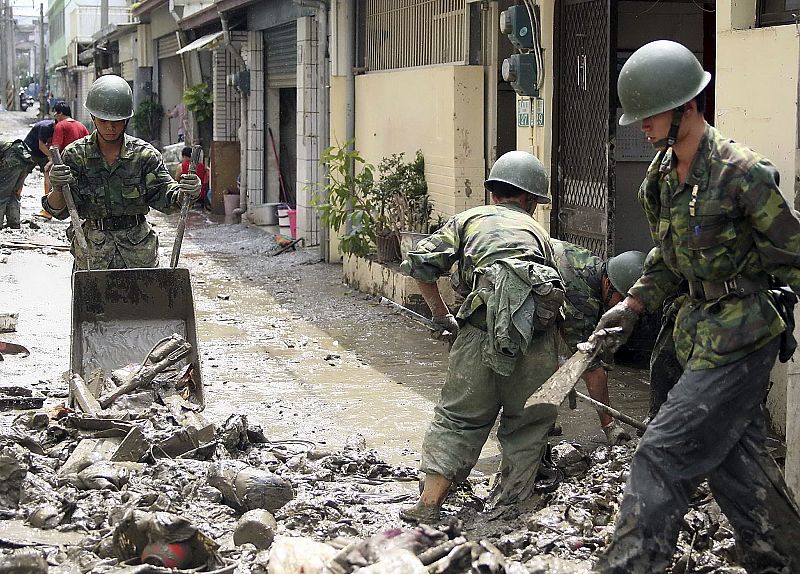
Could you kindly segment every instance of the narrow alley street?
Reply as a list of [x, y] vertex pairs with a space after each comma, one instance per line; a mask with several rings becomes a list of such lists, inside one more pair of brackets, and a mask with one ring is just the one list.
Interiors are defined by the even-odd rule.
[[[190, 212], [179, 263], [191, 271], [206, 407], [202, 415], [221, 429], [237, 414], [261, 429], [267, 440], [291, 450], [282, 471], [297, 491], [296, 499], [277, 514], [279, 535], [307, 535], [320, 541], [373, 535], [388, 527], [403, 526], [396, 512], [415, 497], [419, 449], [447, 370], [447, 344], [430, 336], [428, 330], [380, 304], [378, 298], [355, 291], [342, 282], [342, 266], [322, 263], [316, 247], [270, 256], [276, 240], [268, 230], [246, 225], [229, 225], [196, 209]], [[594, 411], [582, 403], [577, 410], [560, 409], [564, 435], [553, 438], [566, 469], [567, 479], [543, 497], [538, 508], [518, 509], [506, 514], [481, 514], [479, 501], [499, 460], [495, 437], [490, 440], [472, 477], [475, 494], [460, 491], [457, 502], [446, 506], [447, 516], [461, 519], [466, 537], [487, 539], [525, 567], [491, 572], [587, 572], [610, 531], [635, 440], [626, 446], [607, 448]], [[31, 356], [8, 355], [0, 364], [1, 385], [25, 387], [46, 395], [45, 410], [66, 401], [69, 363], [72, 256], [64, 249], [67, 221], [45, 221], [33, 215], [39, 211], [43, 180], [37, 169], [26, 181], [22, 204], [22, 230], [0, 229], [0, 312], [19, 313], [16, 331], [0, 335], [1, 340], [26, 346]], [[717, 508], [707, 501], [691, 510], [695, 537], [683, 532], [680, 552], [687, 559], [672, 572], [744, 572], [731, 565], [732, 536]], [[378, 467], [391, 469], [378, 480], [347, 483], [346, 489], [326, 491], [321, 503], [319, 486], [309, 486], [315, 460], [360, 443], [363, 436], [367, 451], [374, 449]], [[232, 547], [231, 536], [238, 515], [214, 501], [188, 497], [159, 510], [186, 508], [197, 526], [207, 526], [227, 560], [239, 561], [239, 572], [265, 572], [265, 557], [255, 549]], [[3, 527], [0, 539], [46, 550], [51, 572], [119, 572], [94, 545], [91, 558], [64, 549], [80, 545], [74, 540], [45, 543], [33, 535], [24, 543]], [[648, 398], [646, 370], [621, 366], [612, 372], [611, 395], [616, 407], [638, 419], [645, 418]], [[160, 235], [161, 265], [168, 263], [178, 216], [151, 212], [148, 217]], [[0, 113], [1, 139], [24, 138], [36, 111]], [[20, 411], [7, 411], [0, 416], [3, 437], [14, 434]], [[308, 517], [328, 504], [340, 517], [325, 524]], [[83, 526], [76, 531], [93, 536], [110, 532], [102, 516], [94, 528]], [[161, 463], [145, 474], [152, 481], [178, 460]], [[28, 510], [21, 508], [2, 517], [21, 523], [29, 519]], [[116, 492], [105, 497], [108, 505], [129, 501]], [[66, 519], [53, 530], [67, 535], [72, 529]], [[255, 465], [259, 457], [251, 451], [243, 460]], [[184, 469], [176, 474], [182, 481], [194, 471]], [[19, 248], [19, 243], [36, 244], [37, 248]], [[95, 499], [95, 514], [103, 504]], [[301, 506], [302, 492], [309, 496]]]

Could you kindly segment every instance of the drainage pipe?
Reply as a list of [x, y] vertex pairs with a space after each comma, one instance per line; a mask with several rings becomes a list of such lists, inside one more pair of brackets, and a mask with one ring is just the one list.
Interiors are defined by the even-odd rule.
[[[247, 143], [248, 107], [249, 93], [240, 92], [240, 123], [239, 132], [240, 150], [244, 149], [240, 154], [240, 169], [239, 182], [240, 204], [239, 208], [233, 210], [233, 215], [241, 220], [241, 216], [247, 211], [248, 201], [247, 171], [248, 165], [247, 159], [248, 155]], [[219, 12], [223, 33], [224, 45], [227, 52], [229, 52], [239, 65], [242, 72], [246, 71], [247, 68], [246, 63], [237, 49], [233, 45], [231, 41], [229, 24], [227, 16], [223, 13]]]

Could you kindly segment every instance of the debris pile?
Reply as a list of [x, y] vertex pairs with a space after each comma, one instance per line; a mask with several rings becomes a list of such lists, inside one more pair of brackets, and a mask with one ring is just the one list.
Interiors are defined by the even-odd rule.
[[[221, 424], [211, 424], [201, 415], [189, 368], [181, 363], [188, 353], [185, 340], [175, 335], [159, 342], [143, 363], [114, 371], [109, 377], [98, 370], [85, 380], [74, 374], [70, 379], [70, 402], [20, 414], [0, 429], [0, 572], [48, 572], [80, 574], [195, 572], [271, 574], [305, 573], [349, 574], [418, 573], [439, 574], [488, 573], [503, 574], [588, 572], [611, 534], [634, 446], [600, 447], [587, 454], [578, 446], [564, 442], [552, 448], [552, 460], [564, 480], [548, 484], [534, 502], [486, 511], [470, 485], [454, 489], [445, 504], [443, 524], [411, 528], [400, 522], [396, 511], [416, 498], [418, 471], [385, 463], [359, 434], [352, 435], [339, 450], [326, 452], [307, 440], [273, 440], [241, 414], [231, 416]], [[687, 514], [673, 572], [735, 573], [732, 530], [712, 499], [701, 488]]]

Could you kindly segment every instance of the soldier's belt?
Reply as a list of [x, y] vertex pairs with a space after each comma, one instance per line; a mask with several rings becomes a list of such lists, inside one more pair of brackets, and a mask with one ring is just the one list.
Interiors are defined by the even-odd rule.
[[769, 289], [769, 283], [767, 278], [757, 278], [759, 279], [748, 278], [741, 275], [737, 275], [730, 279], [722, 281], [701, 281], [697, 280], [688, 282], [690, 296], [694, 299], [701, 300], [715, 300], [730, 294], [740, 297], [743, 297], [757, 292]]
[[124, 215], [126, 216], [121, 216], [98, 219], [87, 219], [86, 221], [89, 226], [102, 231], [114, 231], [128, 229], [133, 227], [145, 221], [145, 215]]

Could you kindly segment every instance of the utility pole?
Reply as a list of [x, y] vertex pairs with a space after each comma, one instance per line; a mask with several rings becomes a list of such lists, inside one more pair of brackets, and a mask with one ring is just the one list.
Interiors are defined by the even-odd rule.
[[43, 5], [43, 1], [40, 5], [39, 32], [40, 47], [39, 68], [39, 113], [38, 115], [39, 119], [44, 119], [46, 108], [46, 95], [45, 91], [46, 77], [46, 72], [47, 50], [45, 44], [44, 24]]
[[6, 61], [8, 54], [6, 48], [7, 44], [6, 37], [8, 28], [7, 23], [7, 6], [8, 0], [2, 0], [0, 7], [0, 107], [5, 108], [6, 98], [7, 71], [8, 67]]
[[13, 10], [10, 4], [10, 0], [6, 0], [6, 16], [5, 20], [6, 26], [6, 43], [5, 47], [7, 64], [6, 79], [4, 90], [6, 101], [6, 106], [8, 110], [16, 110], [18, 107], [16, 88], [15, 68], [16, 58], [15, 33], [15, 24], [13, 18]]

